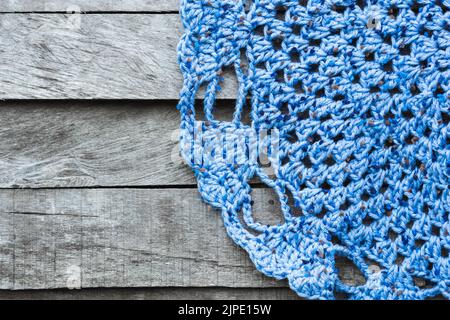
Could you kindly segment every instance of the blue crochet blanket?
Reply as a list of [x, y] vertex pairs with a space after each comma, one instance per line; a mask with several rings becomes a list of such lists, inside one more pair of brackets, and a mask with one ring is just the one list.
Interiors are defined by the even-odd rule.
[[[179, 61], [184, 77], [184, 86], [179, 104], [181, 115], [181, 153], [186, 162], [193, 168], [203, 200], [220, 209], [229, 236], [248, 253], [256, 268], [268, 276], [288, 280], [291, 288], [301, 296], [316, 299], [332, 299], [342, 293], [350, 299], [421, 299], [437, 296], [450, 297], [450, 221], [450, 80], [450, 0], [257, 0], [247, 4], [245, 0], [182, 0], [181, 13], [185, 33], [179, 46]], [[266, 225], [255, 220], [252, 184], [256, 181], [276, 191], [284, 221], [279, 225]], [[219, 121], [214, 118], [214, 107], [226, 69], [233, 70], [236, 81], [234, 117], [229, 121]], [[340, 278], [336, 263], [341, 256], [349, 260], [364, 274], [365, 282], [353, 286]], [[202, 101], [202, 112], [195, 112], [195, 100]], [[251, 122], [242, 121], [249, 112]]]

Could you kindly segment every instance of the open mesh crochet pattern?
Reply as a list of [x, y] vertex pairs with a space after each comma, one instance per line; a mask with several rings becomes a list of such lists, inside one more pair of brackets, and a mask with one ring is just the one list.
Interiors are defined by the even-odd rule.
[[[299, 296], [316, 299], [332, 299], [342, 292], [350, 299], [421, 299], [438, 296], [450, 298], [450, 221], [450, 111], [449, 104], [450, 24], [450, 0], [256, 0], [249, 4], [241, 0], [182, 0], [181, 15], [185, 31], [179, 47], [179, 61], [184, 77], [184, 86], [179, 104], [181, 115], [181, 154], [194, 171], [203, 200], [220, 209], [229, 236], [248, 253], [258, 270], [271, 277], [288, 280], [291, 287]], [[255, 131], [278, 132], [279, 147], [275, 156], [271, 148], [267, 147], [272, 173], [259, 161], [224, 162], [225, 152], [214, 149], [220, 144], [218, 132], [234, 139], [249, 127]], [[256, 178], [277, 192], [284, 221], [277, 225], [265, 225], [254, 220], [250, 180]], [[213, 111], [225, 68], [233, 68], [238, 84], [234, 117], [229, 121], [216, 121]], [[365, 277], [365, 283], [352, 286], [340, 280], [336, 264], [337, 257], [349, 258]], [[195, 99], [203, 97], [204, 121], [199, 121], [194, 109]], [[251, 125], [241, 120], [246, 102], [251, 105]], [[196, 161], [196, 155], [212, 154], [212, 161]], [[201, 143], [195, 143], [194, 133], [200, 127], [202, 132]], [[427, 286], [418, 286], [417, 278], [425, 281]], [[258, 144], [268, 146], [268, 139], [262, 139]]]

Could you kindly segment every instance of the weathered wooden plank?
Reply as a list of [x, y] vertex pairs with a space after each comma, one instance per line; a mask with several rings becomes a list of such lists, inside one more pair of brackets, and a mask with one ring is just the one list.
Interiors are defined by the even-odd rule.
[[[177, 45], [182, 32], [178, 14], [102, 14], [76, 15], [58, 14], [0, 14], [0, 99], [177, 99], [182, 85], [182, 78], [177, 62]], [[231, 76], [227, 75], [220, 97], [227, 98], [235, 98], [237, 84]]]
[[[202, 287], [213, 286], [244, 287], [273, 286], [278, 284], [265, 278], [256, 272], [246, 257], [228, 240], [215, 212], [200, 202], [196, 191], [192, 189], [156, 190], [130, 189], [106, 190], [92, 189], [67, 190], [56, 189], [52, 190], [5, 190], [0, 193], [0, 241], [1, 255], [0, 289], [36, 289], [63, 288], [68, 286], [95, 287], [144, 287], [191, 286]], [[266, 191], [257, 191], [261, 197]]]
[[29, 0], [2, 0], [0, 3], [0, 12], [84, 12], [117, 11], [138, 12], [142, 11], [157, 12], [169, 12], [178, 11], [180, 0], [119, 0], [79, 0], [75, 1], [59, 0], [47, 0], [43, 1]]
[[177, 154], [178, 149], [176, 141], [179, 124], [179, 114], [175, 107], [177, 102], [155, 102], [151, 103], [121, 102], [94, 102], [90, 103], [59, 101], [51, 102], [37, 102], [3, 103], [0, 109], [0, 187], [65, 187], [166, 185], [195, 184], [192, 172], [183, 164], [172, 160], [172, 156]]
[[[192, 171], [180, 161], [177, 141], [180, 118], [175, 102], [154, 101], [149, 102], [115, 101], [95, 101], [89, 102], [59, 101], [41, 102], [29, 101], [27, 102], [0, 102], [0, 188], [15, 188], [122, 186], [194, 185], [195, 181]], [[219, 120], [232, 120], [234, 102], [222, 100], [217, 106], [215, 115]]]
[[289, 288], [211, 288], [120, 288], [98, 289], [66, 290], [68, 289], [44, 290], [30, 290], [18, 291], [0, 290], [0, 300], [297, 300], [301, 299]]
[[[246, 255], [229, 240], [223, 227], [220, 217], [215, 210], [200, 201], [197, 191], [193, 189], [34, 189], [19, 190], [0, 190], [0, 289], [47, 289], [71, 287], [91, 288], [100, 287], [273, 287], [287, 286], [285, 281], [275, 281], [265, 277], [256, 270]], [[280, 222], [276, 212], [275, 194], [269, 189], [254, 189], [256, 219], [262, 223], [273, 224]], [[343, 278], [353, 282], [361, 280], [349, 265], [343, 267]]]

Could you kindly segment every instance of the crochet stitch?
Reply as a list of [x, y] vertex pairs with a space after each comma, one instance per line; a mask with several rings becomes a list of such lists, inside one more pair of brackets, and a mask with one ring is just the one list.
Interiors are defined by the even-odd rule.
[[[422, 299], [440, 295], [450, 299], [450, 221], [450, 105], [449, 101], [450, 27], [450, 0], [257, 0], [249, 4], [242, 0], [182, 0], [181, 15], [185, 31], [179, 46], [179, 62], [185, 79], [178, 108], [181, 113], [181, 155], [194, 170], [203, 200], [220, 209], [229, 236], [248, 253], [258, 270], [276, 279], [288, 279], [290, 286], [300, 296], [315, 299], [333, 299], [341, 292], [351, 299]], [[284, 221], [277, 225], [264, 225], [254, 220], [250, 180], [256, 178], [277, 192]], [[213, 110], [225, 68], [233, 68], [238, 82], [235, 112], [232, 121], [215, 120]], [[350, 285], [340, 279], [336, 265], [339, 256], [349, 259], [364, 274], [364, 284]], [[270, 167], [250, 155], [253, 148], [267, 151]], [[200, 98], [203, 94], [204, 122], [194, 113], [195, 98]], [[220, 148], [225, 139], [232, 148], [244, 147], [245, 151], [230, 157], [231, 152]], [[242, 118], [247, 102], [251, 105], [251, 125], [245, 124]], [[258, 140], [250, 132], [269, 133]]]

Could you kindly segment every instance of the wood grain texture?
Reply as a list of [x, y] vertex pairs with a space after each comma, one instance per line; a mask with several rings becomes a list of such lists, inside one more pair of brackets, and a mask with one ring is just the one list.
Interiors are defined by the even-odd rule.
[[[130, 101], [55, 101], [43, 102], [30, 101], [26, 102], [0, 102], [0, 188], [35, 188], [113, 186], [160, 186], [194, 185], [196, 183], [192, 171], [180, 159], [178, 151], [178, 132], [180, 117], [175, 102], [155, 101], [134, 102]], [[222, 100], [218, 103], [215, 114], [218, 119], [226, 121], [232, 119], [234, 102]], [[200, 109], [198, 119], [202, 119]]]
[[2, 0], [0, 3], [0, 12], [66, 12], [79, 11], [83, 12], [118, 11], [134, 11], [169, 12], [178, 11], [180, 0], [95, 0], [78, 0], [74, 1], [60, 0], [47, 0], [43, 1], [29, 0]]
[[[179, 113], [176, 109], [176, 102], [77, 102], [59, 101], [38, 103], [33, 101], [14, 103], [9, 102], [1, 104], [0, 129], [0, 188], [84, 187], [101, 186], [146, 186], [196, 184], [192, 171], [178, 160], [177, 129], [179, 125]], [[231, 107], [228, 111], [231, 117]]]
[[[71, 286], [84, 288], [131, 287], [232, 287], [240, 288], [281, 287], [287, 286], [285, 281], [276, 281], [265, 277], [257, 271], [243, 250], [236, 247], [227, 236], [219, 216], [215, 210], [200, 201], [197, 191], [193, 189], [46, 189], [0, 190], [0, 289], [51, 289]], [[262, 223], [273, 224], [280, 222], [276, 213], [277, 203], [273, 191], [266, 189], [255, 189], [253, 193], [255, 204], [256, 219]], [[354, 283], [362, 279], [350, 265], [346, 264], [342, 266], [342, 278]]]
[[[177, 62], [177, 46], [182, 33], [178, 14], [91, 14], [87, 15], [47, 14], [0, 14], [0, 99], [178, 99], [182, 83], [182, 78]], [[219, 98], [235, 98], [237, 83], [228, 70]]]
[[[197, 190], [190, 188], [195, 182], [189, 169], [171, 158], [176, 147], [174, 131], [178, 128], [179, 116], [174, 105], [183, 81], [176, 62], [176, 47], [182, 32], [177, 14], [0, 14], [0, 99], [45, 99], [49, 102], [2, 102], [0, 122], [0, 188], [13, 188], [0, 190], [0, 290], [0, 297], [14, 297], [10, 290], [46, 290], [48, 296], [68, 298], [73, 294], [80, 298], [99, 298], [103, 297], [145, 299], [186, 298], [188, 292], [196, 298], [262, 299], [271, 298], [297, 298], [287, 287], [286, 282], [266, 278], [255, 269], [244, 251], [234, 245], [227, 236], [218, 213], [200, 201]], [[176, 1], [103, 1], [77, 1], [80, 11], [136, 11], [169, 12]], [[269, 224], [279, 223], [280, 216], [273, 191], [266, 189], [254, 189], [256, 220]], [[57, 11], [78, 11], [76, 7], [67, 8], [65, 1], [49, 0], [44, 3], [36, 1], [10, 1], [0, 2], [0, 12]], [[351, 284], [364, 282], [361, 276], [347, 261], [340, 265], [342, 279]], [[228, 74], [220, 98], [235, 98], [236, 82]], [[107, 291], [47, 291], [67, 287], [94, 288], [114, 288]], [[118, 101], [73, 102], [66, 99], [122, 99]], [[218, 111], [226, 118], [231, 116], [232, 110]], [[15, 297], [32, 295], [29, 291], [20, 291]], [[122, 101], [124, 99], [148, 100], [139, 102]], [[151, 188], [125, 188], [125, 186], [147, 187]]]
[[288, 288], [213, 288], [111, 288], [107, 289], [103, 288], [75, 290], [60, 289], [52, 290], [30, 290], [16, 291], [0, 290], [0, 300], [204, 300], [301, 300], [293, 291]]

